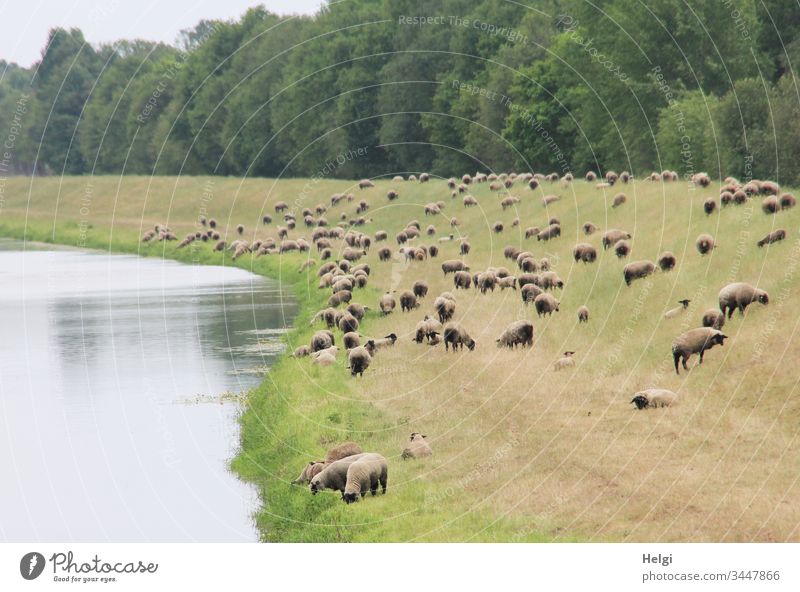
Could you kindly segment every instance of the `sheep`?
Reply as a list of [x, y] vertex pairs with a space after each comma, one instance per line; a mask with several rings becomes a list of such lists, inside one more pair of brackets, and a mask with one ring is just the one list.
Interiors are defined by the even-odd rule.
[[721, 330], [725, 323], [725, 315], [717, 309], [712, 308], [705, 311], [702, 318], [702, 327], [710, 327], [719, 330]]
[[393, 346], [397, 340], [397, 336], [395, 333], [391, 333], [382, 338], [371, 339], [368, 343], [371, 343], [370, 349], [372, 350], [370, 355], [374, 355], [374, 351], [388, 347]]
[[774, 195], [770, 195], [762, 201], [761, 208], [762, 206], [762, 211], [766, 214], [773, 214], [777, 213], [780, 209], [778, 198]]
[[699, 235], [696, 241], [696, 247], [698, 251], [701, 255], [706, 255], [716, 247], [715, 242], [712, 236], [706, 233]]
[[560, 200], [560, 196], [556, 195], [547, 195], [542, 198], [542, 204], [546, 207], [555, 202]]
[[359, 181], [358, 185], [359, 189], [371, 188], [374, 187], [374, 183], [367, 179], [363, 179]]
[[349, 351], [348, 356], [348, 364], [351, 371], [351, 376], [359, 375], [363, 377], [363, 373], [369, 366], [371, 362], [371, 355], [366, 346], [357, 346]]
[[748, 194], [742, 190], [738, 190], [733, 193], [732, 199], [734, 204], [739, 205], [744, 204], [748, 198]]
[[321, 491], [329, 489], [343, 493], [346, 483], [348, 469], [354, 462], [370, 453], [361, 453], [350, 455], [330, 463], [325, 463], [328, 465], [310, 480], [309, 486], [310, 492], [314, 495]]
[[503, 347], [514, 348], [518, 345], [530, 347], [533, 345], [534, 328], [532, 323], [526, 320], [519, 320], [511, 323], [496, 341], [498, 347]]
[[345, 310], [347, 311], [360, 321], [365, 317], [366, 311], [370, 310], [370, 308], [366, 306], [359, 303], [349, 303]]
[[657, 263], [660, 269], [665, 272], [674, 269], [677, 263], [676, 257], [673, 253], [669, 251], [665, 251], [658, 257]]
[[435, 245], [431, 245], [428, 249], [428, 253], [431, 258], [434, 258], [438, 256], [439, 252], [439, 248]]
[[573, 257], [576, 262], [581, 261], [585, 263], [593, 263], [597, 257], [597, 252], [594, 246], [587, 243], [578, 243], [573, 250]]
[[328, 307], [336, 307], [344, 303], [349, 303], [352, 298], [352, 293], [348, 290], [341, 290], [331, 295], [328, 300]]
[[363, 499], [368, 489], [373, 496], [377, 494], [378, 486], [382, 488], [382, 494], [386, 493], [388, 477], [388, 466], [385, 458], [378, 453], [369, 453], [354, 462], [348, 467], [345, 485], [342, 495], [342, 499], [345, 503], [350, 504], [359, 501], [359, 494]]
[[579, 323], [588, 323], [589, 317], [589, 310], [587, 306], [583, 305], [578, 309], [578, 317]]
[[288, 207], [289, 207], [287, 203], [282, 201], [280, 201], [275, 204], [274, 208], [276, 213], [279, 213], [284, 211], [288, 209]]
[[335, 339], [333, 333], [328, 330], [321, 330], [314, 333], [310, 343], [310, 349], [311, 353], [317, 352], [335, 345]]
[[610, 185], [608, 186], [613, 186], [616, 182], [618, 178], [618, 175], [613, 171], [607, 171], [606, 175], [605, 176], [606, 182]]
[[700, 172], [692, 175], [691, 180], [693, 184], [698, 185], [704, 188], [708, 187], [711, 183], [711, 180], [708, 174], [704, 172]]
[[415, 308], [419, 307], [419, 304], [415, 295], [412, 291], [408, 290], [404, 290], [401, 294], [399, 298], [402, 312], [409, 312]]
[[434, 307], [441, 323], [445, 323], [451, 319], [455, 312], [455, 308], [456, 304], [454, 300], [439, 296], [434, 303]]
[[383, 315], [388, 315], [393, 311], [396, 306], [396, 300], [391, 294], [387, 293], [380, 298], [379, 303], [379, 307]]
[[537, 241], [547, 241], [560, 236], [561, 234], [561, 230], [560, 225], [556, 224], [550, 224], [539, 232], [537, 235]]
[[500, 202], [501, 208], [505, 211], [507, 208], [512, 207], [516, 204], [520, 202], [519, 198], [515, 196], [507, 196]]
[[532, 257], [526, 257], [518, 261], [518, 268], [525, 273], [534, 273], [538, 270], [539, 266], [536, 260]]
[[323, 366], [329, 366], [335, 364], [336, 360], [335, 355], [331, 353], [326, 350], [325, 351], [313, 356], [312, 364]]
[[539, 287], [534, 284], [527, 284], [521, 287], [521, 294], [522, 300], [524, 305], [528, 305], [532, 302], [535, 302], [535, 299], [538, 295], [544, 293]]
[[564, 283], [555, 272], [550, 271], [546, 271], [540, 275], [540, 281], [539, 285], [542, 289], [547, 290], [551, 290], [555, 288], [563, 289]]
[[463, 260], [447, 260], [442, 263], [441, 267], [444, 274], [446, 276], [450, 273], [454, 273], [457, 271], [469, 271], [469, 266], [465, 264]]
[[459, 247], [459, 253], [462, 255], [466, 255], [470, 253], [471, 247], [470, 243], [464, 240], [465, 241], [462, 241]]
[[709, 198], [705, 200], [703, 206], [704, 212], [708, 215], [710, 215], [716, 210], [717, 206], [716, 202], [713, 198]]
[[498, 233], [496, 234], [502, 233], [504, 229], [504, 224], [500, 221], [498, 221], [493, 224], [492, 228], [493, 232]]
[[619, 193], [614, 197], [612, 205], [612, 208], [616, 208], [626, 203], [627, 199], [626, 195], [623, 193]]
[[475, 349], [476, 342], [469, 335], [463, 327], [452, 323], [445, 326], [443, 336], [446, 350], [447, 352], [449, 346], [452, 346], [452, 350], [454, 354], [459, 347], [462, 351], [465, 344], [471, 352]]
[[464, 271], [457, 271], [454, 275], [453, 281], [455, 289], [469, 289], [471, 285], [472, 280], [471, 276], [468, 272]]
[[618, 241], [623, 240], [628, 240], [632, 238], [630, 234], [622, 230], [612, 229], [605, 232], [602, 237], [602, 243], [604, 250], [614, 246]]
[[563, 357], [559, 358], [554, 364], [554, 370], [559, 371], [568, 367], [574, 366], [574, 361], [573, 356], [575, 352], [573, 351], [567, 351], [563, 353]]
[[418, 343], [422, 343], [424, 339], [428, 339], [430, 344], [433, 335], [438, 335], [442, 330], [442, 324], [434, 318], [428, 315], [426, 315], [423, 320], [418, 323], [415, 328], [415, 336], [412, 340]]
[[630, 252], [631, 248], [630, 243], [626, 240], [620, 240], [614, 245], [614, 249], [615, 253], [618, 258], [623, 258], [628, 256]]
[[389, 248], [383, 247], [378, 252], [379, 260], [382, 261], [386, 261], [390, 260], [392, 256], [392, 252]]
[[427, 283], [421, 280], [416, 280], [412, 287], [414, 295], [419, 298], [422, 298], [426, 296], [429, 288]]
[[309, 483], [318, 474], [328, 466], [328, 463], [321, 461], [310, 461], [304, 468], [299, 477], [290, 483], [293, 485], [303, 485]]
[[631, 403], [636, 405], [639, 410], [651, 408], [668, 407], [676, 403], [678, 398], [677, 394], [672, 391], [665, 389], [656, 389], [646, 389], [635, 393]]
[[596, 181], [597, 177], [595, 173], [593, 171], [589, 171], [585, 174], [585, 178], [587, 182], [592, 182]]
[[344, 333], [356, 332], [359, 327], [359, 321], [353, 315], [346, 311], [340, 318], [337, 323], [338, 328]]
[[779, 185], [771, 181], [763, 181], [760, 185], [759, 192], [763, 195], [775, 195], [775, 196], [779, 193], [780, 189]]
[[716, 345], [724, 345], [724, 341], [728, 336], [724, 334], [719, 330], [707, 327], [702, 327], [687, 331], [674, 340], [672, 347], [672, 352], [676, 374], [679, 374], [679, 362], [682, 358], [682, 363], [684, 370], [688, 370], [687, 361], [694, 353], [699, 353], [700, 357], [699, 363], [702, 364], [705, 351], [712, 348]]
[[462, 200], [463, 202], [464, 207], [469, 207], [478, 205], [478, 203], [476, 199], [471, 195], [465, 195]]
[[538, 316], [540, 317], [544, 315], [552, 315], [553, 312], [558, 312], [560, 303], [550, 293], [541, 293], [535, 297], [534, 304]]
[[476, 286], [480, 291], [483, 294], [490, 290], [493, 292], [495, 288], [497, 281], [496, 274], [490, 271], [486, 271], [486, 272], [479, 274], [478, 279]]
[[585, 222], [582, 227], [584, 234], [588, 235], [592, 234], [598, 230], [598, 228], [594, 223], [590, 222]]
[[720, 195], [720, 202], [722, 207], [726, 206], [733, 202], [733, 193], [727, 191], [723, 191]]
[[780, 206], [782, 210], [791, 208], [796, 205], [796, 200], [794, 196], [790, 193], [785, 193], [780, 196], [779, 201]]
[[541, 230], [537, 227], [530, 227], [525, 230], [525, 238], [528, 239], [537, 236]]
[[410, 437], [410, 443], [402, 452], [401, 457], [403, 460], [411, 458], [413, 459], [426, 457], [432, 455], [432, 450], [426, 439], [428, 437], [417, 432], [413, 432]]
[[672, 319], [677, 317], [686, 311], [691, 301], [690, 299], [684, 299], [677, 302], [682, 306], [677, 307], [667, 310], [663, 317], [666, 319]]
[[779, 229], [769, 233], [763, 238], [757, 242], [757, 247], [762, 247], [766, 244], [772, 244], [772, 243], [784, 240], [786, 237], [786, 231], [783, 229]]
[[307, 345], [303, 345], [296, 348], [291, 356], [295, 358], [305, 357], [311, 354], [310, 347]]
[[623, 274], [626, 285], [630, 286], [631, 283], [635, 280], [645, 278], [656, 271], [657, 267], [653, 262], [645, 260], [628, 263], [623, 270]]
[[758, 289], [747, 283], [741, 282], [726, 285], [719, 293], [719, 305], [720, 311], [724, 314], [728, 313], [728, 318], [731, 318], [738, 307], [743, 316], [745, 310], [749, 304], [757, 301], [764, 305], [769, 304], [769, 295], [765, 290]]
[[497, 284], [501, 289], [501, 290], [505, 290], [507, 288], [511, 288], [512, 290], [516, 290], [516, 277], [512, 276], [505, 277], [498, 277]]
[[356, 332], [346, 332], [343, 337], [343, 343], [346, 350], [350, 350], [360, 345], [360, 335]]

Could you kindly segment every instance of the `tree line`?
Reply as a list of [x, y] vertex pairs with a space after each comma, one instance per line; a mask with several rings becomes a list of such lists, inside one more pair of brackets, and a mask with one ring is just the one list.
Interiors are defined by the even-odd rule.
[[52, 29], [39, 61], [27, 69], [0, 61], [0, 140], [4, 143], [0, 174], [195, 174], [358, 178], [426, 171], [446, 177], [467, 171], [604, 172], [606, 168], [627, 169], [641, 176], [655, 170], [776, 179], [787, 184], [800, 181], [800, 92], [791, 66], [800, 62], [800, 12], [783, 0], [661, 0], [655, 4], [630, 0], [543, 0], [524, 2], [497, 0], [350, 0], [328, 4], [312, 16], [279, 16], [261, 6], [250, 9], [237, 21], [202, 21], [171, 45], [134, 40], [92, 47], [78, 30]]

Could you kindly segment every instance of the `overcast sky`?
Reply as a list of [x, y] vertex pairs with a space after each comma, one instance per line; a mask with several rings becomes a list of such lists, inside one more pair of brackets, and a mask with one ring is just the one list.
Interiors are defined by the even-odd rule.
[[80, 28], [89, 42], [94, 44], [135, 38], [173, 43], [181, 30], [192, 27], [201, 19], [238, 18], [251, 6], [262, 4], [269, 10], [280, 14], [313, 13], [322, 4], [321, 0], [161, 0], [0, 0], [0, 59], [15, 62], [26, 67], [39, 59], [50, 29], [55, 26]]

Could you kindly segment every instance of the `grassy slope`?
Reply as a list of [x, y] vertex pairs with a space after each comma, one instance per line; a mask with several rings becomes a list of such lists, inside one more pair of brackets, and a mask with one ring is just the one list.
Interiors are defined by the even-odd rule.
[[[399, 345], [378, 355], [364, 379], [352, 380], [342, 365], [320, 370], [305, 360], [283, 359], [251, 397], [243, 422], [243, 447], [233, 469], [260, 488], [264, 504], [256, 519], [266, 540], [655, 540], [800, 540], [800, 444], [797, 440], [800, 405], [797, 401], [798, 319], [793, 306], [800, 284], [799, 209], [766, 217], [755, 202], [705, 217], [700, 204], [717, 189], [689, 191], [686, 185], [642, 182], [618, 189], [628, 193], [628, 204], [611, 210], [613, 191], [604, 193], [581, 181], [569, 187], [545, 184], [543, 190], [512, 189], [523, 201], [504, 213], [486, 185], [472, 187], [480, 206], [466, 211], [439, 179], [428, 184], [383, 182], [363, 193], [342, 181], [128, 178], [84, 178], [8, 180], [0, 222], [0, 234], [19, 236], [27, 223], [27, 237], [219, 264], [225, 256], [200, 249], [176, 251], [174, 244], [139, 245], [141, 230], [162, 221], [183, 237], [204, 207], [224, 227], [246, 224], [246, 238], [274, 236], [275, 229], [257, 223], [278, 199], [299, 209], [324, 202], [332, 192], [349, 191], [371, 202], [369, 233], [385, 228], [392, 236], [413, 218], [436, 225], [438, 237], [450, 232], [447, 216], [456, 216], [473, 249], [467, 259], [473, 271], [504, 264], [502, 248], [512, 243], [549, 258], [566, 283], [560, 313], [542, 321], [510, 290], [483, 296], [473, 291], [459, 293], [456, 317], [479, 343], [474, 352], [454, 355], [409, 341], [415, 323], [432, 309], [433, 296], [453, 286], [439, 270], [442, 259], [458, 257], [455, 242], [441, 243], [441, 257], [420, 263], [378, 263], [374, 248], [367, 258], [373, 269], [370, 286], [354, 299], [374, 307], [381, 291], [406, 289], [418, 278], [430, 282], [431, 293], [417, 312], [379, 317], [372, 312], [361, 331], [370, 335], [399, 334]], [[390, 495], [347, 508], [331, 495], [312, 496], [288, 485], [306, 460], [321, 457], [327, 443], [351, 437], [390, 458]], [[671, 369], [670, 342], [680, 332], [696, 325], [725, 283], [746, 280], [770, 291], [770, 306], [755, 305], [726, 325], [729, 343], [708, 353], [704, 366], [678, 378]], [[600, 247], [600, 233], [585, 238], [579, 228], [588, 219], [605, 228], [623, 228], [634, 234], [632, 259], [653, 259], [671, 249], [679, 259], [679, 269], [625, 286], [620, 272], [626, 261], [604, 252], [595, 265], [573, 264], [570, 248], [583, 240]], [[289, 347], [306, 342], [312, 331], [307, 322], [328, 296], [317, 290], [315, 274], [297, 274], [301, 255], [241, 259], [235, 263], [291, 284], [302, 307]], [[499, 351], [493, 342], [510, 320], [533, 317], [537, 335], [532, 351]], [[675, 389], [683, 399], [679, 407], [636, 413], [628, 403], [634, 390], [651, 386]], [[398, 456], [410, 430], [427, 433], [436, 455], [425, 462], [403, 463]], [[559, 216], [565, 234], [548, 244], [524, 239], [524, 227], [545, 225], [549, 216]], [[712, 233], [720, 244], [711, 257], [699, 257], [693, 241], [702, 231]], [[789, 240], [762, 250], [754, 242], [777, 226], [788, 230]], [[566, 349], [576, 350], [577, 368], [559, 373], [552, 371], [552, 362]], [[687, 316], [666, 322], [662, 313], [683, 297], [694, 300]], [[441, 199], [448, 203], [443, 217], [424, 219], [423, 204]], [[585, 302], [593, 313], [589, 326], [578, 326], [575, 310]], [[342, 211], [353, 217], [355, 202], [332, 208], [327, 217], [334, 223]], [[545, 210], [539, 198], [555, 192], [563, 198]], [[383, 196], [390, 187], [399, 189], [402, 198], [389, 204]], [[499, 219], [507, 225], [500, 236], [488, 230]], [[437, 239], [423, 236], [417, 243], [431, 244]], [[523, 221], [519, 228], [510, 228], [516, 215]], [[299, 226], [292, 236], [310, 235]], [[81, 221], [88, 230], [82, 242]]]

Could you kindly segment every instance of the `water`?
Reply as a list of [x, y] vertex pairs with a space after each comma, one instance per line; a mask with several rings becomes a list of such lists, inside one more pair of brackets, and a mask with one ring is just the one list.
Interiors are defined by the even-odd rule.
[[238, 403], [222, 393], [240, 393], [259, 383], [264, 371], [281, 351], [280, 337], [293, 318], [295, 304], [271, 281], [235, 268], [185, 265], [169, 261], [51, 248], [36, 250], [18, 243], [0, 243], [0, 491], [0, 541], [226, 542], [258, 540], [251, 516], [258, 502], [254, 490], [230, 473], [227, 464], [238, 448]]

